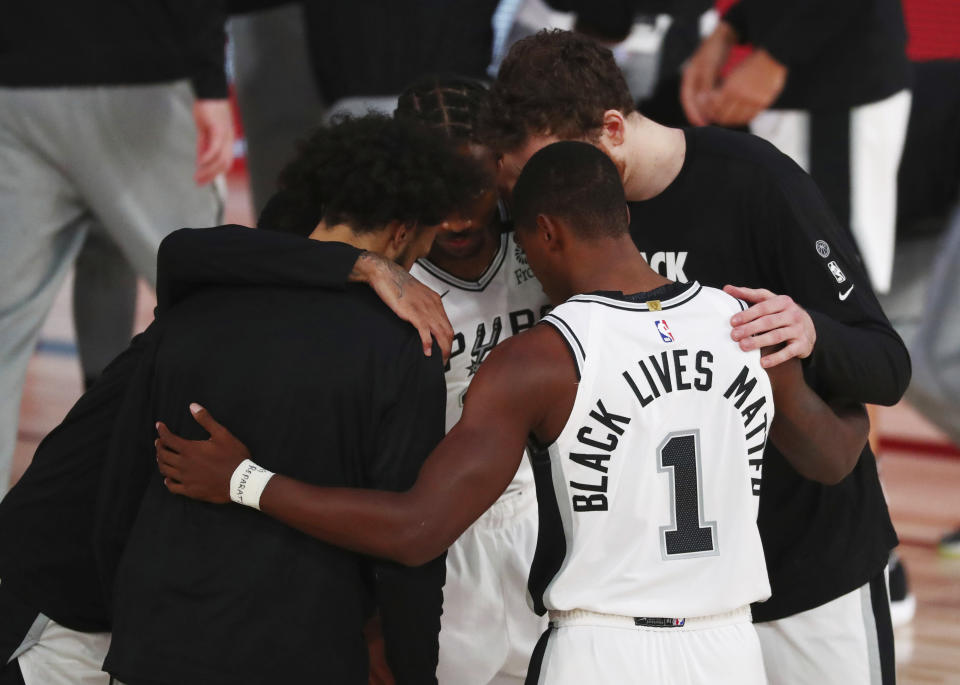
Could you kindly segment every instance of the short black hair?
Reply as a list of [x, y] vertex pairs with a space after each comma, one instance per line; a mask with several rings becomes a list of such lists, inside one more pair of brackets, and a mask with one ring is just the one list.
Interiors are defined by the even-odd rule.
[[517, 231], [531, 230], [535, 225], [538, 214], [565, 219], [580, 238], [620, 237], [629, 231], [629, 216], [621, 178], [614, 163], [603, 151], [588, 143], [573, 141], [561, 141], [546, 146], [533, 155], [523, 168], [513, 191], [513, 215]]
[[378, 230], [392, 221], [421, 225], [438, 224], [458, 207], [468, 203], [486, 184], [485, 176], [474, 161], [457, 154], [446, 141], [419, 124], [378, 114], [369, 114], [361, 117], [338, 117], [330, 124], [317, 129], [299, 145], [298, 155], [280, 172], [278, 193], [268, 202], [257, 224], [263, 228], [308, 236], [322, 219], [329, 225], [348, 224], [356, 234]]
[[568, 31], [545, 29], [514, 44], [503, 61], [490, 92], [489, 105], [485, 110], [482, 133], [487, 144], [501, 154], [511, 152], [522, 146], [530, 135], [553, 135], [562, 139], [594, 139], [601, 131], [604, 111], [618, 109], [625, 117], [635, 111], [633, 98], [611, 51], [590, 38]]
[[482, 143], [479, 134], [479, 121], [488, 103], [489, 92], [486, 86], [480, 82], [466, 77], [451, 75], [430, 75], [422, 78], [408, 86], [399, 97], [394, 117], [415, 120], [442, 134], [454, 143]]

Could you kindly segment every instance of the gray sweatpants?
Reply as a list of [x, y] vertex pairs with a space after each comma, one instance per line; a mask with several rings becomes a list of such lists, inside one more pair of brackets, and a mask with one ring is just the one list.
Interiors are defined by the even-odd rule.
[[0, 495], [6, 491], [17, 434], [18, 414], [26, 368], [41, 327], [56, 294], [88, 233], [103, 235], [117, 247], [135, 272], [155, 282], [157, 248], [164, 235], [180, 227], [217, 224], [223, 203], [213, 184], [199, 189], [194, 182], [196, 135], [192, 114], [193, 95], [187, 81], [154, 85], [69, 88], [16, 89], [0, 88]]
[[905, 242], [898, 245], [894, 271], [894, 286], [890, 294], [880, 299], [893, 325], [904, 339], [910, 351], [913, 370], [911, 383], [905, 396], [925, 417], [945, 432], [955, 444], [960, 445], [960, 305], [960, 208], [957, 208], [943, 236], [937, 238]]
[[243, 123], [254, 214], [258, 215], [277, 188], [277, 177], [284, 166], [294, 157], [296, 143], [322, 122], [323, 106], [311, 66], [304, 27], [303, 6], [299, 3], [233, 16], [227, 25], [231, 38], [235, 89]]

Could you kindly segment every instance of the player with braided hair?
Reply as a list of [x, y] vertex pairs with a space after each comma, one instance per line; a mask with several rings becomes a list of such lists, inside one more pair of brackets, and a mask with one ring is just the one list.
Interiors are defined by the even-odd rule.
[[454, 76], [447, 77], [431, 76], [422, 79], [411, 85], [400, 95], [395, 116], [399, 118], [416, 120], [444, 133], [451, 140], [480, 144], [477, 124], [479, 113], [487, 105], [488, 89], [477, 80]]
[[[487, 102], [487, 88], [476, 81], [454, 77], [430, 77], [411, 86], [401, 95], [395, 117], [417, 120], [448, 139], [462, 154], [471, 156], [491, 171], [491, 184], [466, 207], [442, 224], [430, 253], [411, 268], [411, 274], [441, 294], [455, 334], [451, 356], [445, 371], [447, 390], [446, 430], [450, 430], [460, 417], [467, 388], [484, 357], [502, 340], [534, 325], [548, 309], [548, 299], [529, 268], [512, 232], [505, 232], [492, 179], [497, 165], [491, 150], [479, 142], [477, 121]], [[523, 682], [535, 643], [546, 627], [546, 621], [535, 614], [526, 602], [527, 576], [536, 547], [538, 519], [532, 472], [528, 459], [523, 459], [516, 475], [498, 501], [449, 548], [441, 625], [438, 676], [439, 685], [480, 685]]]

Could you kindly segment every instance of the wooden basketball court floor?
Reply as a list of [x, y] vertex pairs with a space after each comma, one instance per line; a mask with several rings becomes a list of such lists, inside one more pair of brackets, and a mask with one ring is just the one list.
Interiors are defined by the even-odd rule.
[[[960, 561], [939, 558], [935, 545], [943, 533], [960, 525], [960, 450], [904, 403], [892, 408], [880, 408], [877, 423], [881, 439], [880, 467], [892, 515], [902, 542], [898, 550], [905, 563], [917, 601], [916, 617], [910, 625], [896, 630], [898, 681], [903, 684], [960, 683]], [[68, 280], [43, 330], [39, 347], [29, 367], [22, 408], [13, 478], [20, 477], [42, 436], [60, 421], [82, 390], [75, 352]], [[231, 177], [225, 221], [249, 225], [251, 213], [241, 180]], [[137, 330], [142, 330], [152, 318], [153, 294], [142, 283], [137, 314]]]

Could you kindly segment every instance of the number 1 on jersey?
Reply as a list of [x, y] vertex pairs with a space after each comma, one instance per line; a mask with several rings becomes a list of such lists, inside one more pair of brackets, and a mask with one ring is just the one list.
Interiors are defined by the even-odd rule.
[[683, 557], [713, 555], [718, 553], [716, 521], [705, 522], [703, 518], [703, 503], [698, 430], [669, 433], [658, 448], [658, 471], [668, 473], [673, 497], [671, 503], [671, 525], [660, 527], [662, 556], [664, 560]]

